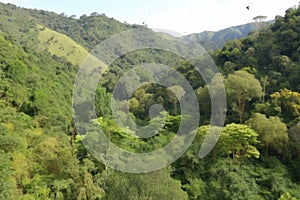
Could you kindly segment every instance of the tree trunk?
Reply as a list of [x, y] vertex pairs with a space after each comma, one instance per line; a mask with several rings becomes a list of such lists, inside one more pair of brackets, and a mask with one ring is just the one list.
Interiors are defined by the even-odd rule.
[[269, 143], [270, 142], [266, 141], [266, 147], [265, 145], [266, 150], [265, 148], [266, 153], [266, 157], [268, 157], [268, 155]]
[[243, 124], [243, 115], [244, 111], [245, 103], [243, 100], [239, 99], [238, 98], [238, 103], [239, 115], [239, 119], [241, 124]]
[[265, 77], [264, 76], [263, 85], [263, 93], [262, 100], [264, 104], [265, 102], [265, 95], [267, 80], [269, 78]]

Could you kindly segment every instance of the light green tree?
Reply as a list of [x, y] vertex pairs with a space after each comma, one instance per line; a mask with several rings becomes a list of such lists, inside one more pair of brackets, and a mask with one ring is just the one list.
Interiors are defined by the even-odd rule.
[[274, 105], [277, 107], [285, 121], [288, 122], [292, 121], [300, 117], [300, 93], [284, 88], [279, 91], [274, 93], [270, 95]]
[[256, 113], [255, 113], [252, 118], [250, 118], [247, 122], [248, 125], [259, 133], [259, 139], [264, 143], [266, 156], [268, 156], [269, 149], [270, 145], [277, 152], [281, 154], [283, 153], [285, 148], [288, 141], [288, 134], [286, 125], [277, 117], [271, 117], [267, 118], [264, 114]]
[[245, 107], [247, 103], [248, 102], [254, 98], [258, 98], [263, 96], [262, 88], [260, 82], [251, 74], [245, 71], [236, 71], [235, 73], [231, 74], [225, 79], [226, 91], [230, 101], [233, 105], [237, 106], [238, 111], [239, 115], [239, 119], [240, 123], [243, 123], [243, 117], [245, 109]]
[[[252, 157], [257, 158], [260, 156], [260, 153], [255, 146], [261, 142], [257, 139], [258, 135], [255, 131], [248, 126], [243, 124], [238, 124], [232, 123], [228, 124], [222, 129], [219, 141], [218, 142], [212, 151], [213, 157], [220, 156], [230, 156], [233, 158], [248, 158]], [[214, 129], [218, 129], [221, 127], [200, 126], [197, 131], [197, 135], [195, 139], [198, 143], [202, 143], [206, 134], [210, 128], [213, 132]], [[210, 137], [217, 137], [215, 135]]]
[[258, 135], [255, 131], [248, 126], [247, 125], [239, 124], [231, 123], [233, 124], [229, 124], [222, 130], [222, 134], [220, 140], [220, 145], [222, 145], [222, 150], [227, 154], [232, 155], [233, 158], [243, 158], [241, 157], [251, 158], [249, 157], [259, 158], [260, 154], [260, 153], [255, 146], [259, 143], [258, 138], [257, 140]]

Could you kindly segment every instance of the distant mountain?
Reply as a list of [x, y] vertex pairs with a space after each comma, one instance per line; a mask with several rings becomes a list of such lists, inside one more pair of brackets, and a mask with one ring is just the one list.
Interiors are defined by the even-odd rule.
[[196, 33], [185, 36], [183, 37], [188, 38], [198, 41], [206, 50], [215, 50], [219, 48], [222, 48], [223, 46], [226, 42], [231, 40], [238, 39], [248, 36], [248, 34], [261, 28], [265, 28], [265, 27], [270, 25], [270, 24], [274, 23], [274, 20], [270, 20], [270, 21], [258, 23], [254, 22], [252, 23], [248, 23], [243, 25], [235, 26], [221, 30], [216, 32], [212, 31], [205, 31], [200, 33]]

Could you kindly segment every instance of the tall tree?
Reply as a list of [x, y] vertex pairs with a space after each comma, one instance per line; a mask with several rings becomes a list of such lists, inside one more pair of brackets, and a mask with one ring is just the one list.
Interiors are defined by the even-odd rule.
[[252, 19], [256, 22], [260, 22], [268, 18], [266, 17], [268, 16], [264, 16], [260, 15], [255, 17]]
[[284, 88], [285, 89], [282, 89], [278, 92], [276, 92], [270, 95], [274, 105], [278, 107], [283, 118], [287, 123], [294, 121], [298, 122], [298, 120], [300, 116], [300, 93]]
[[287, 127], [286, 126], [278, 117], [271, 117], [267, 118], [264, 114], [256, 113], [255, 113], [253, 117], [249, 119], [246, 123], [259, 133], [259, 137], [262, 142], [264, 143], [266, 156], [268, 156], [269, 149], [270, 145], [276, 152], [281, 154], [284, 152], [288, 139]]
[[248, 158], [252, 157], [257, 158], [260, 156], [260, 152], [256, 149], [255, 145], [259, 144], [258, 138], [257, 140], [258, 135], [255, 131], [248, 126], [247, 125], [239, 124], [232, 123], [227, 125], [226, 126], [222, 131], [221, 139], [220, 142], [222, 146], [223, 151], [228, 153], [227, 154], [231, 154], [233, 158], [239, 158], [244, 157]]
[[239, 114], [239, 119], [240, 123], [243, 123], [243, 117], [246, 103], [253, 99], [254, 98], [258, 98], [263, 96], [262, 88], [260, 82], [251, 74], [245, 71], [236, 71], [235, 73], [231, 74], [230, 73], [226, 79], [225, 78], [225, 83], [228, 97], [229, 97], [230, 102], [237, 106]]

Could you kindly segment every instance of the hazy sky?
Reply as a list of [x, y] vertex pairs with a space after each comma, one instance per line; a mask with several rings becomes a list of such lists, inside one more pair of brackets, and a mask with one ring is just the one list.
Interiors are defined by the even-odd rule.
[[[277, 15], [284, 15], [285, 10], [298, 4], [299, 0], [0, 0], [0, 2], [8, 3], [9, 2], [22, 7], [42, 9], [55, 12], [59, 14], [63, 12], [69, 16], [74, 14], [78, 17], [84, 14], [89, 14], [93, 12], [103, 13], [122, 22], [141, 24], [144, 22], [151, 28], [160, 28], [174, 31], [182, 34], [186, 34], [210, 30], [214, 31], [226, 28], [232, 26], [251, 22], [253, 18], [258, 15], [263, 15], [268, 16], [268, 19], [272, 19]], [[250, 6], [250, 10], [246, 10], [246, 6]]]

